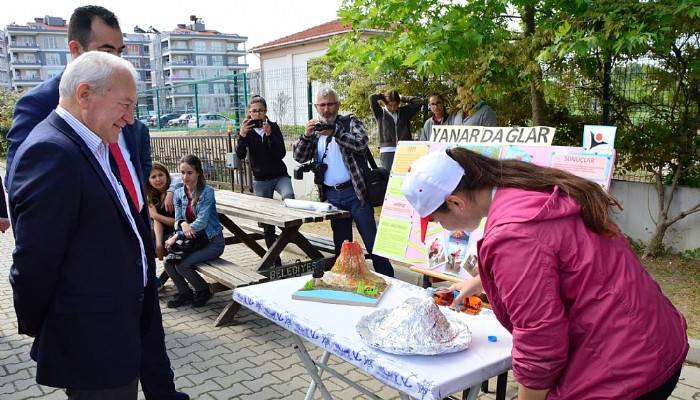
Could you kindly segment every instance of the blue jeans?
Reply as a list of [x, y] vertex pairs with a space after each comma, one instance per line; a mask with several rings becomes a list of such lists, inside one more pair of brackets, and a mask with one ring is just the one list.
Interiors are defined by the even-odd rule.
[[[295, 199], [291, 179], [289, 176], [282, 176], [262, 181], [253, 180], [253, 187], [255, 195], [259, 197], [269, 198], [273, 198], [274, 192], [277, 191], [283, 199]], [[272, 225], [262, 224], [266, 245], [269, 249], [274, 243], [277, 237], [275, 233], [275, 227]], [[279, 256], [275, 262], [275, 265], [281, 265], [281, 260]]]
[[188, 283], [198, 292], [208, 290], [208, 285], [204, 279], [196, 272], [194, 265], [203, 262], [215, 259], [223, 253], [225, 244], [223, 234], [224, 233], [220, 233], [211, 239], [204, 248], [197, 250], [186, 256], [176, 264], [170, 261], [164, 263], [164, 268], [174, 283], [180, 294], [185, 295], [192, 293]]
[[353, 241], [352, 221], [354, 221], [364, 243], [366, 249], [371, 255], [375, 271], [384, 275], [394, 277], [394, 271], [392, 266], [386, 258], [372, 254], [373, 247], [377, 230], [373, 209], [368, 203], [363, 206], [354, 191], [353, 186], [339, 191], [334, 189], [324, 188], [326, 196], [328, 202], [340, 209], [350, 211], [352, 219], [343, 218], [331, 220], [331, 226], [333, 233], [333, 238], [336, 252], [336, 256], [339, 255], [342, 244], [346, 240]]

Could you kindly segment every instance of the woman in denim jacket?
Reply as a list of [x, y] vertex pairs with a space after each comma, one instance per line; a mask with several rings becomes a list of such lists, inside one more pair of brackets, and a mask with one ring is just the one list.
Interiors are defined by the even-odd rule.
[[[201, 160], [197, 156], [187, 155], [181, 159], [180, 170], [184, 186], [176, 190], [174, 194], [175, 212], [175, 234], [165, 242], [166, 248], [170, 248], [179, 238], [193, 239], [207, 235], [202, 239], [208, 242], [205, 246], [188, 254], [180, 260], [167, 260], [164, 265], [166, 271], [173, 280], [178, 290], [176, 297], [167, 303], [168, 308], [174, 308], [191, 303], [195, 307], [203, 307], [212, 295], [207, 283], [195, 270], [194, 265], [219, 257], [223, 252], [225, 246], [222, 229], [216, 210], [216, 202], [213, 188], [206, 183], [203, 173]], [[190, 289], [190, 284], [194, 290]]]

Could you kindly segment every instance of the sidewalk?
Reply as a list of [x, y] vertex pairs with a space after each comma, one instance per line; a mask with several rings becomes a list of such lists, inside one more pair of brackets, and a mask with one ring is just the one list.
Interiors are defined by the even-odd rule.
[[[230, 291], [217, 294], [208, 305], [201, 310], [186, 308], [174, 311], [163, 307], [165, 302], [175, 291], [169, 282], [161, 296], [166, 343], [176, 378], [176, 386], [187, 393], [194, 399], [303, 399], [309, 380], [292, 348], [291, 336], [286, 330], [243, 308], [237, 317], [237, 325], [213, 328], [213, 322], [230, 297]], [[17, 335], [16, 321], [12, 301], [12, 291], [8, 279], [12, 250], [15, 245], [9, 232], [4, 235], [0, 234], [0, 360], [0, 398], [7, 400], [20, 399], [66, 399], [63, 391], [37, 385], [35, 381], [35, 364], [29, 357], [31, 338]], [[386, 399], [398, 399], [398, 392], [380, 384], [374, 379], [356, 370], [346, 363], [340, 363], [333, 356], [330, 363], [347, 376], [371, 388], [379, 396]], [[686, 365], [672, 399], [700, 399], [700, 367]], [[328, 387], [335, 399], [363, 399], [362, 394], [336, 379], [329, 379]], [[506, 398], [517, 399], [517, 388], [511, 377]], [[312, 357], [320, 358], [321, 352], [309, 344]], [[480, 394], [479, 399], [494, 399], [494, 394]], [[490, 382], [490, 390], [495, 389], [495, 379]]]

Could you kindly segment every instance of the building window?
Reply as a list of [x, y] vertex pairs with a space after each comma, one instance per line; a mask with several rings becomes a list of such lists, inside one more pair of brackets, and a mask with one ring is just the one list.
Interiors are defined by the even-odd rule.
[[207, 84], [198, 84], [197, 87], [198, 94], [209, 94], [209, 85]]
[[227, 50], [231, 51], [232, 50], [238, 50], [238, 43], [227, 43]]
[[219, 41], [212, 41], [211, 44], [211, 50], [214, 51], [223, 51], [223, 43]]
[[213, 84], [213, 90], [214, 94], [225, 94], [226, 92], [226, 85], [223, 83], [217, 83]]
[[48, 48], [52, 49], [59, 48], [57, 37], [53, 36], [47, 36], [43, 38], [43, 40], [44, 48]]
[[194, 44], [194, 50], [197, 51], [206, 51], [206, 43], [203, 41], [195, 41]]
[[47, 73], [47, 79], [50, 79], [61, 74], [62, 71], [60, 70], [48, 70]]
[[48, 53], [45, 55], [46, 59], [46, 64], [49, 65], [62, 65], [60, 55], [56, 53]]
[[222, 66], [224, 65], [223, 60], [223, 56], [212, 56], [212, 65], [217, 66]]
[[197, 80], [201, 80], [206, 79], [208, 78], [207, 73], [208, 72], [204, 69], [196, 69], [195, 76]]
[[185, 41], [174, 41], [173, 44], [173, 48], [178, 49], [187, 49], [187, 42]]
[[196, 65], [199, 66], [207, 66], [208, 64], [207, 60], [207, 56], [201, 55], [197, 55], [196, 58]]
[[236, 65], [240, 62], [238, 62], [239, 57], [231, 56], [229, 57], [228, 58], [228, 64], [229, 66]]
[[132, 44], [126, 46], [126, 50], [125, 54], [127, 54], [131, 56], [136, 56], [140, 55], [140, 45]]

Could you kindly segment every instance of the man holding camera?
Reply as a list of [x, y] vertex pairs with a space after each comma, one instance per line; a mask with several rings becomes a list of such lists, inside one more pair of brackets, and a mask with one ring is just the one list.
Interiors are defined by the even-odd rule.
[[368, 143], [368, 137], [362, 122], [352, 115], [338, 116], [340, 105], [336, 92], [329, 88], [321, 88], [316, 95], [315, 107], [320, 120], [311, 120], [306, 123], [305, 131], [295, 143], [293, 155], [295, 160], [301, 163], [310, 162], [299, 167], [295, 174], [295, 179], [301, 179], [300, 174], [306, 170], [314, 172], [314, 182], [318, 185], [320, 198], [343, 210], [350, 211], [352, 219], [332, 219], [331, 224], [336, 253], [338, 255], [343, 242], [352, 239], [352, 220], [354, 220], [367, 250], [372, 256], [373, 265], [376, 272], [389, 276], [394, 276], [393, 268], [387, 259], [372, 254], [377, 229], [374, 217], [373, 208], [367, 198], [367, 191], [360, 163], [367, 163], [365, 156]]

